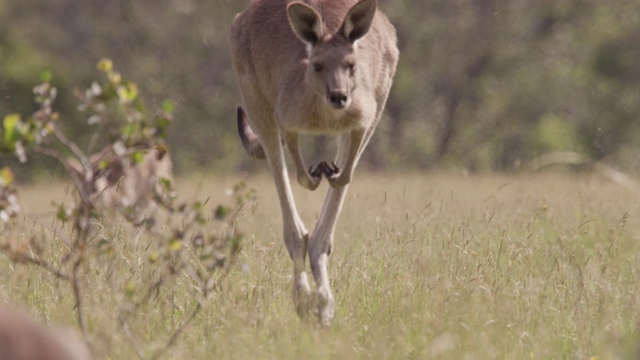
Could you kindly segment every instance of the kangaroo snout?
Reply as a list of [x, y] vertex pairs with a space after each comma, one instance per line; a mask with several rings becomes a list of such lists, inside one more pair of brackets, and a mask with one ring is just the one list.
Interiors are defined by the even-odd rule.
[[343, 91], [341, 90], [336, 90], [338, 91], [333, 91], [329, 92], [328, 97], [328, 101], [330, 105], [334, 108], [338, 109], [342, 109], [346, 108], [349, 104], [350, 100], [348, 95]]

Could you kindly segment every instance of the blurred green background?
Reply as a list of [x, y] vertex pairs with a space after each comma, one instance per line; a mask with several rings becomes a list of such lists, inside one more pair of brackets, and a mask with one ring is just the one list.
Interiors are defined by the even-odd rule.
[[[631, 173], [640, 173], [640, 0], [379, 0], [379, 6], [397, 27], [401, 59], [385, 115], [363, 159], [363, 167], [376, 170], [463, 168], [473, 171], [514, 171], [533, 158], [554, 151], [574, 151]], [[72, 91], [85, 88], [97, 77], [96, 64], [101, 57], [111, 58], [122, 75], [138, 84], [149, 108], [158, 108], [166, 98], [175, 102], [175, 120], [169, 136], [176, 172], [207, 171], [234, 172], [266, 167], [245, 155], [235, 131], [235, 107], [240, 100], [228, 52], [228, 29], [235, 14], [243, 10], [249, 1], [227, 0], [89, 0], [0, 0], [0, 116], [15, 111], [26, 115], [35, 110], [31, 92], [43, 69], [54, 72], [53, 84], [59, 88], [58, 109], [69, 133], [82, 144], [91, 136], [82, 113], [76, 112], [78, 102]], [[330, 148], [331, 139], [321, 138], [308, 141], [307, 149], [321, 153]], [[43, 160], [39, 162], [40, 169], [51, 170]]]

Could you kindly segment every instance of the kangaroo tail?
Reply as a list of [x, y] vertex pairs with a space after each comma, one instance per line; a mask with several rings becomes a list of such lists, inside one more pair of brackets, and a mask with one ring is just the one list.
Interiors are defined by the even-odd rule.
[[264, 150], [260, 142], [258, 136], [254, 132], [248, 123], [246, 119], [246, 115], [242, 107], [238, 106], [237, 109], [237, 123], [239, 136], [246, 151], [251, 157], [258, 159], [265, 159], [266, 157]]

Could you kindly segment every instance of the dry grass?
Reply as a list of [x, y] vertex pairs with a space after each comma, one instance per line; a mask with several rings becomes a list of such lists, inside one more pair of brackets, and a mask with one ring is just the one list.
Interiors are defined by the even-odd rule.
[[[337, 309], [336, 320], [331, 328], [324, 329], [298, 321], [290, 297], [292, 267], [281, 238], [281, 220], [273, 186], [265, 174], [244, 180], [257, 191], [258, 201], [245, 207], [238, 223], [246, 236], [240, 259], [221, 288], [166, 358], [187, 359], [290, 359], [414, 358], [481, 359], [634, 358], [640, 319], [640, 195], [593, 176], [567, 174], [518, 176], [439, 174], [386, 175], [358, 173], [339, 222], [330, 269]], [[16, 303], [43, 320], [73, 325], [72, 304], [66, 290], [34, 268], [10, 264], [0, 256], [0, 298]], [[96, 271], [87, 275], [92, 295], [86, 306], [90, 314], [89, 327], [101, 358], [126, 359], [134, 358], [112, 318], [114, 302], [109, 296], [107, 275]], [[135, 323], [134, 331], [148, 341], [165, 336], [186, 305], [181, 298], [185, 285], [178, 284], [159, 295], [163, 298], [143, 309], [145, 315]], [[176, 181], [180, 193], [221, 202], [225, 190], [239, 179], [195, 176]], [[64, 185], [42, 185], [23, 190], [22, 199], [31, 214], [47, 215], [51, 198], [63, 199]], [[313, 193], [294, 188], [300, 212], [310, 230], [321, 207], [323, 188]], [[24, 236], [43, 231], [29, 218], [4, 231], [2, 236]], [[46, 227], [51, 222], [44, 217], [38, 222]], [[117, 273], [120, 265], [112, 264], [109, 271]], [[135, 260], [135, 250], [123, 258]], [[55, 241], [49, 251], [56, 257]]]

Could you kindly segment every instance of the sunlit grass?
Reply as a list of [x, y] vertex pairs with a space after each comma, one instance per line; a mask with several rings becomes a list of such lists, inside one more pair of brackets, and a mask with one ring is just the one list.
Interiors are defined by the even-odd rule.
[[[228, 278], [167, 357], [176, 359], [257, 358], [353, 359], [358, 358], [535, 359], [579, 358], [590, 359], [634, 358], [640, 319], [640, 221], [640, 196], [594, 176], [569, 174], [516, 176], [441, 174], [386, 175], [357, 173], [338, 225], [330, 269], [337, 311], [333, 325], [328, 330], [298, 320], [290, 296], [292, 266], [282, 241], [279, 207], [273, 186], [266, 174], [241, 179], [257, 191], [257, 201], [243, 207], [238, 226], [245, 234], [244, 249]], [[38, 318], [55, 323], [74, 324], [71, 300], [68, 290], [34, 268], [10, 264], [3, 256], [0, 261], [0, 298], [19, 304]], [[134, 358], [112, 316], [113, 306], [106, 274], [95, 272], [88, 275], [92, 295], [89, 300], [90, 328], [100, 354], [109, 359]], [[64, 199], [65, 185], [40, 185], [21, 190], [28, 216], [2, 236], [27, 236], [51, 225], [49, 198]], [[179, 284], [160, 295], [170, 297], [172, 306], [146, 306], [143, 320], [135, 323], [135, 331], [148, 341], [164, 336], [185, 307], [180, 295], [186, 285]], [[177, 188], [184, 197], [210, 198], [212, 203], [224, 201], [226, 189], [242, 178], [194, 176], [177, 180]], [[297, 205], [310, 231], [320, 210], [325, 187], [310, 193], [294, 185]], [[56, 257], [55, 241], [49, 251]], [[129, 251], [123, 237], [122, 252]], [[117, 273], [117, 263], [107, 268]], [[36, 227], [32, 216], [40, 216]]]

